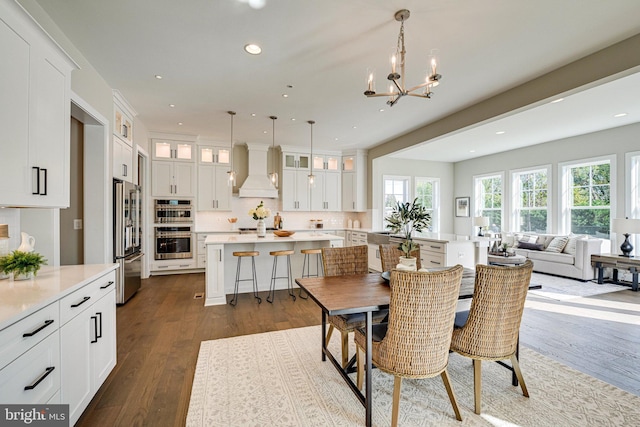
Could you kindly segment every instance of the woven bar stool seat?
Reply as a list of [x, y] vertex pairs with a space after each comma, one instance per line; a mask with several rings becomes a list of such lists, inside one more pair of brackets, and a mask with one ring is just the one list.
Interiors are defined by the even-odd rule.
[[[302, 271], [302, 278], [311, 277], [319, 277], [324, 275], [322, 264], [322, 248], [313, 248], [311, 249], [303, 249], [299, 252], [304, 255]], [[315, 274], [310, 273], [311, 257], [313, 255], [315, 255], [316, 263]], [[305, 296], [302, 295], [303, 290], [302, 287], [299, 291], [299, 297], [307, 300], [308, 296], [305, 291]]]
[[[237, 251], [232, 253], [232, 255], [238, 258], [235, 282], [234, 292], [234, 296], [230, 302], [230, 305], [235, 306], [237, 303], [238, 290], [239, 286], [239, 282], [246, 281], [251, 281], [253, 285], [254, 296], [258, 301], [259, 305], [261, 303], [261, 299], [258, 295], [258, 285], [256, 272], [255, 265], [255, 257], [261, 254], [257, 251]], [[242, 279], [240, 277], [242, 259], [250, 256], [251, 260], [251, 269], [252, 269], [250, 278]]]
[[[291, 297], [295, 301], [296, 298], [293, 292], [293, 277], [291, 271], [291, 265], [290, 256], [294, 254], [294, 250], [282, 250], [278, 251], [271, 251], [270, 255], [274, 257], [270, 287], [269, 294], [266, 300], [270, 303], [273, 303], [276, 281], [280, 279], [286, 279], [287, 281], [288, 292]], [[278, 257], [286, 256], [286, 275], [282, 276], [277, 276], [278, 272]]]

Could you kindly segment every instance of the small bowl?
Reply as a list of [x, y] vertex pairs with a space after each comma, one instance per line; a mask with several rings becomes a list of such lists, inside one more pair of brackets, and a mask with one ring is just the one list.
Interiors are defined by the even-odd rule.
[[237, 218], [235, 217], [231, 218], [228, 218], [228, 222], [231, 223], [235, 223], [237, 222]]
[[275, 230], [274, 229], [273, 234], [279, 237], [288, 237], [296, 233], [294, 232], [296, 231], [279, 230]]

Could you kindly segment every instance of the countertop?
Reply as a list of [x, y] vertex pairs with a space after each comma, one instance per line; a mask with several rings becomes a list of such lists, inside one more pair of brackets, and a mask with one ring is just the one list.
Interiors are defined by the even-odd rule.
[[0, 330], [29, 315], [107, 273], [117, 268], [119, 264], [91, 264], [83, 265], [52, 267], [44, 266], [39, 270], [37, 276], [32, 280], [15, 281], [8, 279], [0, 280]]
[[[367, 233], [372, 231], [371, 229], [361, 228], [333, 228], [325, 227], [321, 229], [313, 229], [308, 227], [306, 228], [286, 228], [286, 230], [298, 232], [323, 232], [346, 231], [350, 231], [363, 232]], [[228, 230], [197, 230], [196, 233], [201, 234], [205, 234], [209, 233], [216, 234], [231, 234], [235, 233], [238, 234], [240, 230]]]
[[210, 235], [205, 239], [205, 244], [231, 244], [254, 243], [260, 244], [267, 243], [283, 243], [294, 242], [317, 241], [322, 241], [343, 240], [343, 237], [325, 233], [317, 232], [312, 232], [308, 230], [310, 232], [297, 232], [291, 236], [287, 237], [278, 237], [269, 232], [268, 231], [265, 237], [258, 237], [257, 234], [244, 234], [240, 235], [236, 234], [216, 234]]

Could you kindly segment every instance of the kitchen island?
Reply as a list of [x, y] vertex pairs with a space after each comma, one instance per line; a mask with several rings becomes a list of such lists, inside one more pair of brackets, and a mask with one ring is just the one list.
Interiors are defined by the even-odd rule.
[[[210, 235], [206, 238], [205, 243], [207, 253], [206, 266], [205, 306], [214, 305], [222, 305], [227, 303], [226, 295], [233, 293], [234, 289], [237, 259], [231, 254], [236, 251], [257, 251], [261, 254], [255, 258], [256, 269], [259, 292], [268, 292], [269, 288], [273, 263], [273, 257], [268, 253], [278, 250], [295, 250], [295, 254], [291, 256], [292, 281], [302, 275], [303, 254], [299, 253], [301, 249], [343, 246], [343, 238], [335, 235], [317, 232], [300, 232], [288, 237], [278, 237], [270, 233], [261, 238], [254, 234], [241, 235], [235, 234], [226, 234]], [[252, 286], [250, 282], [240, 282], [238, 293], [252, 292]], [[241, 278], [250, 277], [250, 263], [244, 262], [242, 266]], [[286, 289], [286, 280], [277, 280], [276, 289]], [[285, 263], [279, 263], [279, 276], [285, 271], [280, 269]]]

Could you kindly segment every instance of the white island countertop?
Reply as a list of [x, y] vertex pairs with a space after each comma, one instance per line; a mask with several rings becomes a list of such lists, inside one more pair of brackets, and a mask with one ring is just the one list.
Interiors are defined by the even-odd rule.
[[43, 266], [34, 279], [18, 281], [8, 279], [0, 280], [0, 330], [42, 308], [118, 267], [118, 264], [88, 264], [81, 265], [53, 267]]
[[287, 237], [279, 237], [268, 231], [265, 237], [258, 237], [257, 234], [220, 234], [210, 235], [205, 239], [205, 244], [209, 245], [230, 244], [241, 244], [252, 243], [256, 244], [265, 243], [284, 243], [309, 242], [344, 240], [344, 237], [318, 232], [297, 232], [291, 236]]

